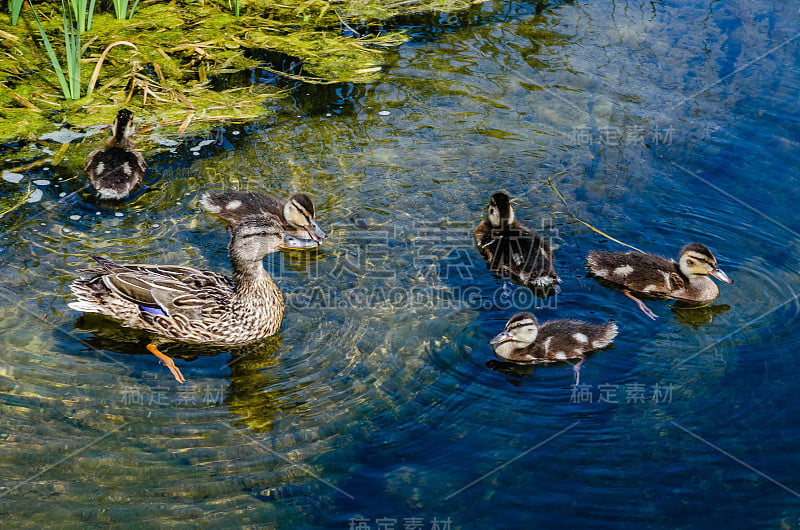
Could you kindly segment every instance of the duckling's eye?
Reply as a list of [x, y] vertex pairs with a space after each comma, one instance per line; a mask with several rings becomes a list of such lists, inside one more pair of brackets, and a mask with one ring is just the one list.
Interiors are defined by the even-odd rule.
[[262, 231], [260, 234], [260, 236], [265, 237], [269, 234], [268, 233], [267, 231]]
[[690, 258], [691, 259], [687, 259], [687, 265], [689, 266], [693, 266], [695, 265], [695, 261], [694, 260]]

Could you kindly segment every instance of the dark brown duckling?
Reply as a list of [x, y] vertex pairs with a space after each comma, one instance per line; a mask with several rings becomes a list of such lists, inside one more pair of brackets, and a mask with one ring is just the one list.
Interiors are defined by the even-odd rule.
[[658, 318], [643, 302], [634, 296], [632, 292], [638, 293], [657, 298], [666, 298], [699, 305], [710, 303], [718, 297], [719, 290], [716, 284], [708, 276], [712, 276], [723, 282], [729, 283], [733, 281], [720, 269], [712, 252], [700, 243], [689, 243], [681, 250], [678, 261], [651, 254], [632, 252], [590, 252], [587, 259], [587, 267], [593, 275], [623, 289], [623, 293], [636, 302], [640, 309], [651, 319]]
[[125, 198], [141, 181], [145, 172], [146, 164], [141, 154], [136, 150], [131, 137], [134, 132], [133, 115], [128, 109], [120, 109], [112, 125], [112, 136], [103, 147], [95, 150], [88, 155], [85, 167], [85, 171], [89, 184], [97, 191], [99, 198], [118, 200]]
[[613, 321], [602, 325], [567, 319], [552, 320], [539, 324], [534, 315], [528, 312], [522, 312], [513, 316], [506, 324], [504, 330], [489, 341], [497, 357], [506, 361], [520, 364], [549, 363], [578, 360], [573, 367], [575, 374], [575, 385], [579, 384], [579, 369], [585, 358], [587, 353], [609, 346], [618, 333], [618, 327]]
[[525, 285], [543, 291], [555, 290], [560, 282], [554, 267], [551, 248], [546, 241], [533, 233], [516, 219], [509, 196], [504, 192], [499, 192], [492, 195], [487, 210], [488, 216], [478, 224], [473, 233], [477, 247], [486, 260], [490, 269], [506, 276], [516, 279]]
[[224, 219], [235, 226], [245, 216], [271, 214], [277, 217], [281, 221], [284, 231], [291, 236], [302, 239], [310, 239], [319, 243], [327, 236], [315, 219], [315, 207], [313, 202], [305, 193], [295, 193], [285, 201], [281, 199], [262, 193], [239, 191], [227, 191], [223, 192], [207, 192], [201, 197], [200, 202], [204, 209]]

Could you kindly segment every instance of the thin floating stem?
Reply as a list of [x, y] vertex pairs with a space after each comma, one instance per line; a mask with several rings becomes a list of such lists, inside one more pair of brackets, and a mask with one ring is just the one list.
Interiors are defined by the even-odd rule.
[[[559, 214], [568, 215], [580, 223], [597, 233], [610, 240], [644, 254], [645, 252], [629, 244], [623, 242], [598, 229], [589, 223], [581, 219], [573, 213], [569, 211], [556, 211], [551, 213], [554, 215]], [[552, 178], [548, 178], [548, 183], [551, 188], [556, 194], [565, 206], [569, 208], [569, 205], [563, 196], [553, 182]], [[558, 175], [565, 173], [565, 171], [557, 174]]]
[[31, 195], [33, 191], [29, 183], [26, 191], [20, 193], [18, 197], [10, 198], [10, 202], [5, 205], [0, 205], [0, 218], [15, 210], [27, 202]]

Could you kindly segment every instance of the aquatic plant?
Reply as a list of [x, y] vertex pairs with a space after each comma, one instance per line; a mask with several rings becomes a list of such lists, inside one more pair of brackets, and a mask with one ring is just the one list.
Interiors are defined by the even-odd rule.
[[[12, 25], [14, 12], [0, 14], [0, 33], [6, 40], [6, 54], [0, 57], [0, 67], [8, 74], [0, 93], [0, 130], [4, 139], [38, 137], [51, 119], [82, 127], [111, 122], [118, 107], [125, 105], [140, 117], [140, 123], [172, 127], [182, 132], [208, 122], [254, 118], [266, 114], [265, 102], [284, 97], [288, 83], [367, 83], [378, 79], [392, 50], [408, 39], [403, 31], [384, 29], [383, 21], [396, 15], [436, 9], [443, 11], [466, 8], [474, 2], [462, 0], [424, 0], [387, 5], [379, 0], [353, 0], [346, 2], [311, 0], [296, 4], [274, 0], [256, 0], [240, 5], [239, 0], [162, 2], [121, 4], [115, 14], [136, 15], [135, 23], [117, 19], [109, 12], [94, 12], [95, 0], [61, 0], [60, 4], [44, 1], [17, 16], [32, 17], [39, 39], [25, 34], [33, 25]], [[82, 62], [90, 65], [87, 74], [81, 71]], [[53, 86], [61, 89], [61, 95], [53, 94]]]
[[129, 4], [129, 0], [113, 0], [113, 2], [116, 18], [120, 20], [128, 19], [132, 18], [137, 6], [138, 6], [139, 0], [135, 0], [132, 6], [128, 9]]
[[33, 191], [29, 184], [26, 189], [16, 191], [6, 196], [0, 197], [0, 218], [1, 218], [25, 204], [31, 196]]
[[9, 0], [9, 12], [11, 16], [11, 25], [15, 26], [17, 25], [21, 10], [24, 4], [24, 0]]
[[[62, 17], [64, 41], [64, 48], [67, 71], [67, 76], [65, 77], [60, 61], [53, 48], [31, 0], [28, 0], [44, 45], [64, 97], [69, 100], [74, 100], [80, 97], [81, 34], [82, 33], [81, 24], [85, 24], [83, 13], [78, 13], [77, 17], [72, 16], [74, 11], [67, 8], [66, 3], [62, 0]], [[83, 7], [85, 7], [85, 1], [82, 1]]]
[[240, 17], [240, 5], [238, 0], [228, 0], [228, 7], [233, 10], [236, 17]]
[[[91, 0], [87, 5], [87, 0], [68, 0], [67, 2], [71, 11], [71, 18], [75, 21], [78, 32], [82, 33], [88, 30], [91, 30], [92, 22], [95, 6], [95, 0]], [[67, 10], [62, 0], [62, 18], [67, 15]]]

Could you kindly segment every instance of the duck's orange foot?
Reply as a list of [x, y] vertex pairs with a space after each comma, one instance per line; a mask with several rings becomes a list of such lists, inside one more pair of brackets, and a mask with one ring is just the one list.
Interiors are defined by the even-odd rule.
[[185, 379], [179, 369], [171, 358], [159, 351], [157, 347], [151, 343], [146, 346], [147, 350], [159, 358], [167, 367], [175, 378], [179, 383], [185, 383]]
[[628, 289], [622, 291], [626, 296], [636, 302], [640, 310], [653, 320], [655, 320], [658, 318], [656, 314], [645, 305], [644, 302], [635, 297]]

